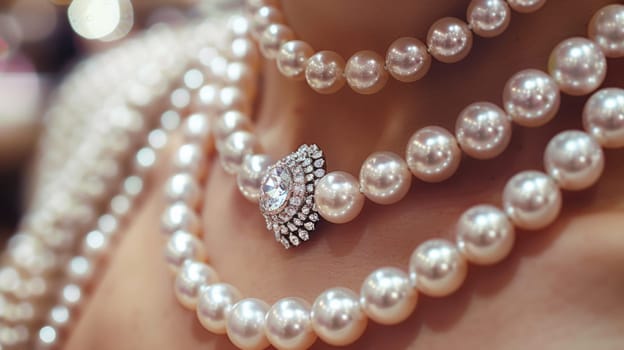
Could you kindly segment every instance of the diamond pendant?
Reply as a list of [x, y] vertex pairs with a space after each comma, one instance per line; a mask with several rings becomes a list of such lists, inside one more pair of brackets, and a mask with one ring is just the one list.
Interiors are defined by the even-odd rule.
[[319, 179], [326, 174], [324, 154], [317, 145], [301, 145], [299, 149], [280, 160], [267, 169], [261, 184], [259, 202], [260, 209], [266, 221], [268, 231], [274, 232], [275, 239], [287, 249], [293, 246], [299, 246], [301, 242], [309, 240], [310, 236], [320, 218], [315, 206], [314, 199], [315, 187]]

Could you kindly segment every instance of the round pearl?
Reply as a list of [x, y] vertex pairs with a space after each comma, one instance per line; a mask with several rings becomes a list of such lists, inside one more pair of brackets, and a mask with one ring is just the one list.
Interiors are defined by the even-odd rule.
[[233, 40], [230, 45], [229, 50], [227, 54], [230, 59], [235, 62], [243, 62], [248, 64], [251, 68], [256, 69], [259, 63], [259, 56], [258, 51], [253, 41], [248, 38], [244, 37], [240, 37]]
[[209, 142], [211, 134], [210, 131], [211, 131], [210, 124], [208, 116], [202, 113], [196, 113], [187, 117], [187, 118], [183, 124], [183, 134], [185, 138], [186, 142], [196, 143], [200, 145], [207, 145]]
[[360, 294], [361, 295], [360, 302], [365, 313], [374, 321], [382, 324], [389, 325], [400, 323], [409, 317], [415, 308], [418, 300], [418, 291], [411, 285], [409, 277], [405, 272], [395, 268], [388, 267], [378, 269], [371, 273], [363, 283]]
[[472, 0], [467, 10], [467, 16], [468, 22], [475, 34], [484, 37], [493, 37], [499, 35], [506, 30], [509, 25], [511, 16], [510, 9], [505, 0]]
[[388, 79], [388, 75], [384, 68], [384, 61], [382, 57], [375, 52], [366, 50], [355, 53], [347, 62], [345, 70], [345, 77], [350, 87], [355, 91], [362, 94], [372, 94], [377, 92], [384, 87]]
[[198, 178], [203, 172], [205, 170], [206, 160], [204, 156], [202, 148], [198, 145], [193, 143], [185, 144], [179, 147], [173, 158], [173, 164], [175, 169], [180, 171], [189, 173]]
[[307, 82], [311, 88], [320, 93], [325, 94], [334, 93], [343, 87], [345, 83], [345, 79], [343, 75], [345, 67], [345, 61], [340, 55], [332, 51], [320, 51], [309, 58], [305, 70], [305, 76]]
[[604, 155], [602, 149], [596, 140], [587, 134], [583, 132], [575, 130], [570, 130], [561, 132], [551, 139], [546, 148], [544, 156], [544, 164], [547, 171], [551, 177], [555, 179], [561, 188], [568, 190], [580, 190], [585, 189], [593, 185], [602, 174], [604, 167]]
[[217, 118], [215, 123], [214, 132], [217, 143], [217, 147], [220, 149], [222, 144], [229, 135], [236, 131], [251, 131], [253, 127], [251, 121], [247, 115], [239, 111], [231, 110], [223, 113]]
[[624, 90], [617, 88], [602, 89], [591, 96], [584, 107], [583, 114], [583, 123], [585, 130], [595, 138], [603, 147], [612, 148], [617, 148], [624, 147]]
[[317, 337], [313, 330], [310, 315], [310, 305], [304, 300], [297, 298], [286, 298], [280, 300], [274, 304], [266, 315], [265, 326], [267, 337], [271, 344], [279, 350], [290, 350], [307, 349], [314, 343]]
[[264, 174], [268, 167], [274, 163], [270, 156], [261, 154], [256, 154], [252, 155], [250, 154], [245, 156], [241, 169], [237, 177], [237, 184], [240, 191], [246, 199], [252, 202], [257, 202], [259, 198], [261, 184]]
[[226, 326], [227, 335], [232, 343], [241, 349], [248, 350], [257, 350], [264, 349], [270, 345], [265, 335], [265, 316], [269, 308], [265, 302], [257, 299], [249, 298], [241, 300], [234, 305], [227, 317]]
[[517, 174], [508, 181], [503, 192], [503, 206], [507, 214], [516, 226], [528, 230], [538, 230], [544, 228], [549, 225], [555, 220], [559, 213], [561, 208], [561, 194], [557, 185], [553, 179], [546, 174], [536, 171], [525, 171]]
[[452, 176], [458, 168], [461, 160], [461, 151], [454, 136], [444, 128], [433, 126], [429, 126], [419, 130], [412, 136], [408, 142], [406, 153], [407, 164], [413, 175], [419, 179], [426, 182], [440, 182], [445, 180]]
[[565, 40], [556, 46], [550, 56], [548, 65], [550, 74], [555, 80], [563, 92], [575, 96], [588, 94], [600, 86], [604, 80], [606, 74], [607, 64], [606, 59], [599, 46], [588, 39], [578, 37]]
[[348, 222], [354, 219], [360, 212], [364, 204], [364, 196], [360, 191], [358, 181], [351, 175], [345, 172], [340, 171], [337, 171], [326, 174], [316, 185], [314, 198], [319, 212], [323, 218], [330, 222], [339, 224]]
[[515, 238], [515, 233], [514, 228], [504, 212], [494, 206], [488, 205], [479, 205], [471, 208], [462, 214], [458, 222], [456, 230], [457, 245], [460, 251], [467, 260], [473, 263], [481, 265], [488, 265], [496, 263], [504, 259], [512, 249]]
[[535, 127], [543, 125], [550, 121], [557, 114], [560, 104], [560, 95], [558, 86], [552, 77], [541, 71], [533, 69], [528, 69], [519, 72], [512, 76], [506, 83], [503, 94], [503, 103], [505, 110], [509, 115], [513, 121], [520, 125], [530, 127]]
[[333, 288], [323, 292], [315, 301], [312, 307], [311, 315], [312, 325], [318, 336], [325, 342], [334, 346], [346, 346], [356, 341], [365, 331], [368, 321], [366, 316], [362, 310], [358, 301], [358, 296], [351, 290], [344, 288]]
[[189, 260], [185, 260], [178, 272], [175, 281], [174, 288], [175, 294], [179, 302], [185, 307], [192, 310], [196, 306], [198, 295], [200, 285], [210, 284], [218, 282], [218, 274], [209, 266], [200, 262]]
[[68, 263], [66, 270], [66, 274], [69, 280], [77, 284], [84, 284], [88, 282], [93, 276], [94, 270], [93, 262], [89, 258], [82, 256], [74, 256]]
[[237, 110], [243, 113], [247, 114], [251, 113], [251, 105], [252, 101], [250, 99], [251, 94], [245, 92], [240, 88], [236, 86], [228, 86], [221, 89], [218, 94], [216, 101], [217, 108], [223, 112], [229, 110]]
[[424, 77], [429, 71], [431, 64], [431, 57], [427, 51], [427, 47], [418, 39], [410, 37], [403, 37], [394, 41], [387, 50], [385, 63], [388, 71], [395, 79], [404, 82], [414, 82]]
[[233, 305], [242, 298], [241, 293], [234, 287], [228, 284], [222, 283], [216, 283], [208, 285], [201, 285], [198, 292], [197, 309], [197, 317], [202, 326], [209, 331], [218, 334], [222, 334], [226, 333], [226, 319]]
[[60, 304], [65, 305], [69, 308], [73, 308], [78, 306], [82, 302], [84, 297], [82, 288], [75, 284], [71, 283], [67, 284], [61, 288], [59, 300], [60, 299]]
[[[240, 62], [230, 62], [227, 66], [224, 78], [224, 83], [233, 87], [241, 89], [248, 96], [247, 99], [253, 99], [257, 91], [257, 85], [256, 74], [252, 68], [248, 64]], [[242, 98], [241, 100], [247, 100]]]
[[301, 80], [305, 78], [305, 73], [307, 61], [314, 53], [313, 48], [306, 42], [298, 40], [292, 40], [283, 44], [280, 48], [276, 58], [277, 66], [280, 72], [286, 77], [297, 80]]
[[274, 24], [280, 24], [284, 23], [284, 17], [281, 11], [275, 7], [269, 6], [262, 6], [256, 10], [253, 14], [251, 21], [251, 32], [252, 36], [256, 39], [260, 39], [263, 33], [269, 25]]
[[281, 47], [286, 42], [294, 39], [294, 33], [288, 26], [280, 24], [270, 24], [265, 30], [262, 34], [260, 40], [260, 49], [265, 58], [270, 59], [276, 58]]
[[546, 4], [546, 0], [507, 0], [507, 2], [512, 9], [518, 12], [523, 13], [528, 13], [533, 12], [538, 10]]
[[360, 187], [363, 194], [372, 201], [379, 204], [392, 204], [397, 202], [403, 198], [410, 190], [412, 176], [405, 161], [399, 156], [391, 152], [376, 152], [369, 156], [363, 163], [360, 173]]
[[437, 21], [431, 26], [427, 35], [427, 45], [432, 56], [443, 63], [452, 63], [460, 61], [467, 56], [471, 49], [473, 39], [472, 32], [466, 23], [456, 18], [450, 17], [445, 17]]
[[186, 259], [201, 261], [205, 259], [205, 254], [202, 242], [194, 235], [188, 232], [179, 230], [174, 232], [169, 239], [165, 248], [165, 260], [173, 271], [176, 272]]
[[237, 174], [241, 168], [243, 160], [245, 156], [254, 152], [258, 147], [257, 139], [254, 135], [246, 131], [235, 131], [226, 138], [219, 152], [219, 158], [225, 171], [231, 174]]
[[624, 5], [620, 4], [613, 4], [604, 7], [594, 14], [588, 26], [588, 36], [599, 45], [606, 57], [614, 58], [624, 57]]
[[470, 105], [461, 112], [456, 122], [456, 131], [457, 139], [463, 151], [470, 156], [479, 159], [488, 159], [496, 157], [504, 151], [510, 142], [512, 130], [510, 121], [504, 111], [494, 104], [487, 102], [478, 102]]
[[194, 177], [187, 173], [179, 173], [172, 176], [165, 185], [165, 195], [168, 201], [172, 203], [179, 202], [177, 201], [183, 202], [190, 207], [195, 208], [200, 204], [202, 192], [200, 186], [197, 182]]
[[194, 210], [182, 202], [176, 202], [168, 207], [163, 214], [161, 221], [162, 232], [169, 235], [178, 230], [183, 230], [197, 235], [201, 230], [201, 222]]
[[456, 291], [464, 281], [467, 274], [467, 262], [452, 243], [446, 240], [438, 239], [433, 239], [424, 242], [417, 247], [411, 256], [409, 265], [410, 277], [412, 284], [425, 294], [434, 297], [439, 297], [446, 296]]

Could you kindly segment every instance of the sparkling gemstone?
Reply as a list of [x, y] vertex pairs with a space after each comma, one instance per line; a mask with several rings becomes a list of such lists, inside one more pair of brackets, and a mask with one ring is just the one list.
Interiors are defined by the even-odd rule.
[[320, 178], [324, 176], [325, 174], [325, 170], [323, 169], [318, 169], [314, 171], [314, 175], [318, 178]]
[[312, 160], [311, 158], [308, 158], [304, 159], [301, 165], [305, 167], [310, 165], [312, 164]]
[[311, 155], [312, 158], [317, 159], [322, 158], [323, 156], [323, 155], [322, 151], [318, 150], [318, 151], [313, 152]]
[[301, 212], [299, 212], [298, 211], [297, 216], [300, 220], [305, 220], [307, 219], [307, 215]]
[[303, 224], [302, 220], [299, 219], [299, 218], [295, 218], [294, 217], [293, 222], [296, 226], [302, 226]]
[[300, 241], [298, 237], [294, 235], [291, 235], [289, 238], [291, 243], [295, 246], [298, 246], [300, 243]]
[[305, 167], [304, 171], [307, 173], [311, 173], [314, 169], [312, 165], [308, 165], [310, 166]]
[[307, 187], [307, 192], [312, 193], [314, 193], [314, 185], [312, 184], [308, 184]]
[[297, 228], [293, 223], [289, 222], [287, 224], [289, 230], [293, 232], [298, 230], [297, 229]]
[[288, 228], [286, 226], [282, 225], [280, 228], [280, 233], [284, 235], [288, 233]]
[[299, 195], [303, 195], [305, 193], [306, 189], [303, 185], [297, 185], [296, 187], [295, 185], [294, 193]]
[[290, 248], [290, 244], [287, 238], [283, 237], [281, 237], [280, 241], [284, 247], [284, 248], [288, 249]]
[[314, 180], [314, 175], [312, 174], [307, 174], [305, 177], [306, 182], [309, 182]]
[[314, 222], [315, 222], [319, 221], [319, 217], [317, 213], [313, 213], [309, 215], [309, 219]]
[[314, 199], [312, 195], [311, 195], [307, 197], [306, 200], [306, 204], [311, 205], [314, 203]]
[[281, 234], [279, 232], [275, 232], [274, 235], [276, 240], [279, 241], [280, 241], [281, 237]]
[[268, 170], [266, 177], [261, 187], [261, 205], [265, 212], [274, 212], [282, 208], [288, 199], [292, 182], [292, 177], [288, 168], [281, 166], [277, 166]]
[[302, 198], [300, 197], [292, 197], [290, 200], [290, 204], [296, 206], [300, 206], [302, 203]]
[[310, 212], [310, 207], [308, 206], [304, 206], [303, 208], [302, 206], [301, 212], [304, 216], [304, 219], [302, 219], [303, 221], [306, 217], [307, 219], [307, 216]]
[[303, 230], [299, 230], [298, 234], [300, 238], [304, 241], [305, 241], [309, 240], [309, 236], [308, 231]]
[[285, 222], [289, 220], [291, 216], [286, 212], [284, 211], [279, 214], [279, 218], [280, 222]]
[[320, 158], [322, 159], [316, 159], [313, 164], [314, 164], [314, 167], [318, 168], [322, 168], [325, 162], [324, 159]]
[[315, 226], [313, 222], [307, 222], [304, 224], [304, 228], [309, 231], [313, 231], [315, 228]]

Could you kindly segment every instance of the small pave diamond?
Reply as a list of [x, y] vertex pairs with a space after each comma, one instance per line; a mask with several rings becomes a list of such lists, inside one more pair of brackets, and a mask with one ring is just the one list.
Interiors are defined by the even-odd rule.
[[309, 231], [313, 231], [315, 228], [315, 226], [313, 222], [307, 222], [304, 224], [304, 228]]
[[305, 241], [309, 240], [309, 236], [308, 231], [303, 230], [299, 230], [298, 234], [300, 238], [304, 241]]
[[304, 206], [303, 208], [302, 206], [301, 213], [305, 216], [303, 217], [307, 217], [307, 216], [310, 212], [310, 207], [308, 206]]
[[294, 235], [291, 235], [289, 238], [291, 243], [295, 246], [298, 246], [300, 243], [300, 241], [298, 237]]
[[314, 167], [318, 168], [322, 168], [323, 167], [325, 163], [324, 159], [320, 158], [321, 159], [316, 159], [313, 164], [314, 166]]
[[313, 181], [314, 179], [314, 175], [312, 174], [307, 174], [305, 177], [305, 181], [308, 182]]
[[317, 213], [313, 213], [309, 215], [310, 222], [311, 221], [315, 222], [319, 221], [319, 217]]
[[283, 237], [280, 240], [280, 241], [284, 247], [284, 248], [288, 249], [290, 248], [290, 244], [287, 238]]
[[288, 229], [293, 232], [297, 230], [297, 228], [293, 223], [289, 222], [287, 224]]
[[303, 225], [303, 221], [298, 218], [294, 218], [293, 221], [293, 223], [297, 226], [301, 226]]
[[318, 178], [320, 178], [324, 176], [325, 174], [325, 170], [323, 169], [318, 169], [314, 171], [314, 175]]
[[318, 151], [312, 153], [311, 156], [311, 157], [315, 159], [319, 159], [319, 158], [323, 157], [322, 151], [318, 150]]

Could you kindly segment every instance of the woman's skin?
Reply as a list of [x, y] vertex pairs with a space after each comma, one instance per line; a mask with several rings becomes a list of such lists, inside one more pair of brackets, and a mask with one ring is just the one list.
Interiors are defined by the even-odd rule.
[[[351, 349], [621, 349], [624, 342], [624, 241], [621, 230], [624, 225], [624, 151], [606, 151], [607, 167], [599, 183], [587, 191], [564, 194], [564, 208], [558, 222], [539, 232], [518, 231], [516, 246], [508, 258], [494, 267], [470, 267], [466, 282], [458, 292], [442, 299], [421, 296], [414, 314], [401, 325], [387, 327], [370, 322], [367, 331]], [[542, 169], [542, 152], [549, 138], [560, 130], [581, 127], [580, 116], [586, 97], [563, 97], [560, 113], [552, 124], [536, 129], [515, 127], [512, 143], [502, 156], [488, 162], [463, 158], [459, 173], [443, 184], [425, 184], [415, 180], [407, 197], [396, 205], [382, 206], [367, 202], [361, 215], [350, 224], [336, 225], [324, 223], [305, 246], [285, 251], [266, 230], [257, 206], [246, 201], [238, 191], [234, 179], [213, 160], [208, 175], [203, 213], [204, 239], [210, 261], [225, 282], [235, 285], [247, 296], [257, 297], [272, 303], [285, 296], [299, 296], [311, 301], [329, 287], [346, 286], [358, 292], [362, 281], [373, 269], [383, 266], [406, 267], [413, 248], [430, 237], [452, 237], [454, 224], [463, 210], [482, 202], [500, 204], [500, 194], [506, 180], [520, 169]], [[332, 96], [317, 95], [303, 83], [290, 81], [280, 76], [273, 63], [265, 65], [257, 118], [257, 132], [267, 152], [278, 159], [303, 143], [317, 143], [325, 150], [329, 170], [345, 170], [357, 176], [361, 162], [373, 151], [386, 150], [401, 154], [410, 135], [421, 126], [434, 124], [453, 129], [455, 117], [469, 103], [479, 101], [501, 102], [501, 90], [512, 73], [525, 68], [545, 68], [550, 50], [565, 37], [584, 35], [592, 13], [611, 1], [552, 1], [535, 15], [515, 14], [506, 33], [494, 39], [476, 39], [470, 56], [462, 62], [450, 65], [435, 63], [426, 79], [407, 85], [391, 80], [381, 93], [370, 96], [357, 95], [347, 87]], [[160, 216], [165, 204], [160, 192], [169, 171], [166, 159], [155, 174], [142, 208], [136, 212], [69, 337], [66, 349], [233, 349], [226, 336], [213, 336], [200, 326], [194, 312], [181, 308], [173, 295], [173, 278], [162, 257], [165, 239], [160, 233]], [[302, 0], [285, 2], [284, 11], [294, 30], [317, 49], [334, 49], [347, 56], [362, 48], [383, 52], [391, 40], [408, 34], [423, 38], [432, 20], [448, 15], [464, 18], [467, 1], [396, 1], [368, 0]], [[623, 86], [624, 60], [610, 60], [606, 86]], [[329, 347], [319, 340], [313, 348], [322, 349]]]

